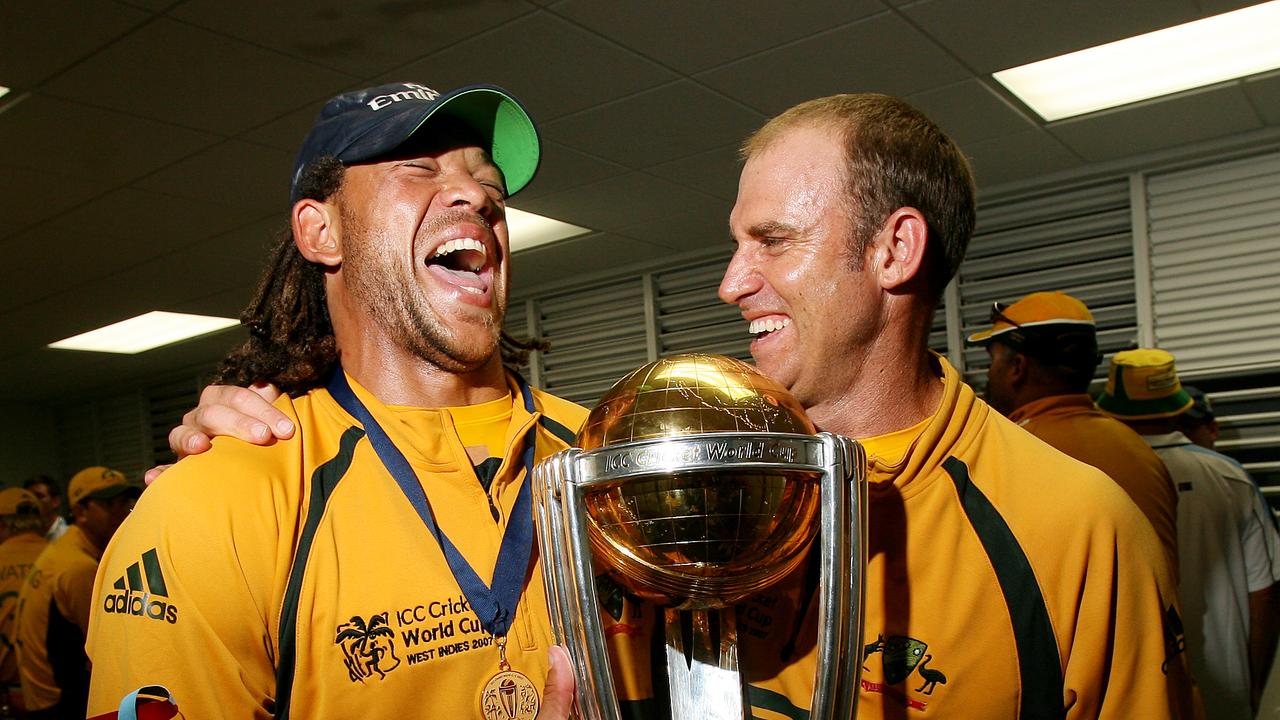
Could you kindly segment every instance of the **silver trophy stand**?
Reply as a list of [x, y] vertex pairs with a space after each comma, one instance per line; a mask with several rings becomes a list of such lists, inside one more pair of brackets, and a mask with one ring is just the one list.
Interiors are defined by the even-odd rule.
[[[665, 610], [667, 670], [672, 720], [739, 720], [752, 717], [739, 667], [733, 605], [778, 579], [778, 572], [761, 582], [761, 573], [714, 573], [715, 568], [671, 569], [646, 561], [642, 547], [607, 559], [593, 559], [591, 534], [600, 532], [598, 519], [590, 517], [588, 498], [606, 488], [613, 496], [625, 498], [628, 483], [647, 483], [646, 491], [673, 478], [741, 473], [817, 478], [820, 496], [817, 535], [820, 568], [817, 666], [810, 715], [813, 720], [842, 720], [855, 718], [861, 652], [866, 513], [865, 455], [859, 444], [827, 432], [814, 436], [783, 433], [705, 433], [624, 443], [585, 452], [573, 447], [544, 460], [533, 472], [534, 505], [554, 637], [569, 648], [575, 664], [578, 714], [585, 720], [621, 720], [595, 584], [597, 562], [669, 601]], [[673, 542], [708, 543], [709, 524], [696, 515], [672, 524], [693, 534]], [[681, 612], [691, 614], [692, 633], [681, 627]], [[778, 528], [774, 531], [812, 532], [813, 528]]]

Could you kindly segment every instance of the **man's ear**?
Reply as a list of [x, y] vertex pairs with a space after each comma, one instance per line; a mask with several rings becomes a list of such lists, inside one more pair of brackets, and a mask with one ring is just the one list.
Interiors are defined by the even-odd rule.
[[329, 267], [339, 267], [342, 261], [341, 227], [340, 218], [336, 204], [310, 199], [303, 199], [293, 205], [291, 219], [294, 241], [300, 252], [308, 261]]
[[1007, 375], [1010, 385], [1016, 388], [1020, 387], [1029, 380], [1031, 370], [1029, 358], [1021, 352], [1010, 349], [1007, 350], [1008, 356], [1006, 360]]
[[871, 253], [874, 268], [879, 277], [881, 286], [887, 290], [899, 289], [922, 275], [924, 268], [924, 257], [928, 240], [928, 225], [921, 212], [913, 207], [902, 207], [890, 214], [874, 241], [875, 248]]

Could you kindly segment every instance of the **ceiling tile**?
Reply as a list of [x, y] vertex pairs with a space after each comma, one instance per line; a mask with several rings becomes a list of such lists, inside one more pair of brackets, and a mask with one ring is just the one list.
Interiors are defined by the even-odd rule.
[[840, 28], [697, 75], [706, 84], [771, 116], [801, 101], [839, 93], [874, 91], [903, 96], [950, 84], [969, 77], [969, 73], [917, 30], [896, 15], [888, 13]]
[[292, 237], [288, 224], [289, 220], [285, 213], [272, 213], [272, 214], [215, 236], [202, 245], [202, 251], [218, 255], [223, 258], [238, 260], [240, 264], [239, 272], [246, 284], [254, 284], [277, 243], [286, 232]]
[[[243, 263], [235, 259], [190, 249], [125, 265], [118, 264], [94, 275], [92, 279], [54, 292], [32, 293], [22, 303], [12, 303], [8, 288], [13, 278], [0, 285], [0, 323], [15, 347], [41, 345], [154, 310], [167, 310], [178, 304], [223, 290], [244, 285]], [[88, 261], [68, 257], [62, 262], [47, 261], [42, 265], [29, 260], [26, 266], [36, 274], [56, 272], [59, 279], [79, 271]]]
[[159, 13], [184, 2], [187, 0], [117, 0], [118, 2], [155, 13]]
[[512, 259], [512, 273], [516, 294], [525, 293], [540, 285], [562, 282], [566, 279], [622, 268], [629, 264], [657, 259], [671, 254], [669, 249], [630, 238], [608, 234], [595, 234], [581, 238], [568, 240], [535, 248], [515, 254]]
[[367, 77], [379, 74], [476, 35], [537, 8], [521, 0], [469, 0], [465, 2], [421, 2], [413, 0], [313, 0], [305, 4], [251, 0], [190, 0], [169, 13], [172, 17], [351, 74]]
[[[317, 100], [257, 127], [240, 134], [241, 139], [270, 147], [287, 152], [296, 156], [306, 136], [319, 114], [324, 104], [324, 100]], [[339, 91], [343, 92], [350, 89], [359, 89], [353, 86]]]
[[53, 168], [56, 172], [95, 180], [107, 189], [136, 178], [215, 143], [217, 138], [208, 134], [142, 118], [35, 94], [0, 115], [0, 147], [5, 147], [4, 164], [11, 166], [34, 168]]
[[1103, 161], [1259, 128], [1261, 124], [1240, 86], [1233, 84], [1187, 93], [1052, 124], [1047, 129], [1088, 161]]
[[0, 250], [6, 258], [6, 270], [0, 288], [0, 309], [8, 310], [29, 305], [51, 296], [90, 284], [102, 277], [139, 264], [166, 252], [166, 239], [154, 234], [140, 232], [128, 238], [109, 238], [90, 234], [96, 242], [84, 242], [85, 234], [51, 224], [46, 224], [17, 234], [0, 244]]
[[[131, 29], [151, 18], [147, 13], [109, 0], [5, 0], [0, 6], [0, 85], [21, 89], [31, 89], [52, 75], [80, 60], [99, 48], [128, 33]], [[74, 29], [68, 27], [68, 18], [74, 18]]]
[[961, 145], [961, 150], [970, 157], [978, 188], [983, 190], [1012, 181], [1028, 179], [1080, 166], [1083, 162], [1058, 141], [1041, 129], [1033, 129], [1013, 134], [991, 138], [973, 143]]
[[915, 24], [977, 73], [985, 74], [1189, 21], [1200, 15], [1193, 0], [1077, 0], [1070, 2], [1055, 0], [986, 0], [978, 4], [970, 0], [928, 0], [905, 7], [902, 12]]
[[519, 203], [522, 209], [557, 218], [580, 226], [603, 231], [612, 231], [659, 219], [673, 213], [707, 213], [712, 215], [721, 212], [722, 200], [646, 174], [636, 172]]
[[0, 167], [0, 221], [0, 239], [15, 231], [55, 216], [88, 200], [104, 191], [101, 186], [87, 179], [62, 175], [42, 169]]
[[1244, 83], [1244, 90], [1251, 101], [1268, 125], [1280, 125], [1280, 72], [1277, 72], [1249, 80]]
[[727, 221], [734, 202], [727, 200], [721, 202], [719, 211], [671, 214], [659, 219], [647, 221], [618, 230], [618, 234], [681, 252], [691, 251], [712, 246], [728, 246], [730, 235]]
[[288, 209], [289, 185], [294, 159], [293, 154], [236, 140], [230, 140], [214, 146], [159, 171], [137, 182], [136, 187], [197, 200], [205, 200], [258, 213], [274, 210], [284, 213]]
[[350, 83], [355, 78], [274, 52], [251, 44], [168, 19], [158, 19], [55, 78], [44, 87], [48, 93], [133, 114], [159, 118], [188, 127], [231, 135], [261, 124], [308, 103], [323, 101]]
[[[552, 10], [681, 72], [694, 73], [881, 12], [885, 7], [877, 0], [815, 0], [803, 3], [782, 3], [775, 0], [719, 0], [715, 2], [688, 2], [684, 0], [661, 0], [645, 2], [600, 2], [596, 0], [568, 0], [553, 6]], [[733, 31], [707, 32], [708, 28], [723, 26], [727, 21], [732, 23]]]
[[675, 74], [650, 61], [546, 12], [538, 12], [458, 44], [384, 76], [383, 81], [414, 80], [442, 90], [475, 83], [494, 83], [507, 88], [522, 100], [540, 125], [560, 116], [575, 112], [674, 80]]
[[1202, 16], [1210, 16], [1259, 4], [1259, 0], [1197, 0]]
[[635, 95], [544, 124], [544, 132], [547, 137], [589, 153], [635, 168], [641, 168], [694, 154], [727, 142], [739, 141], [762, 124], [765, 118], [761, 114], [697, 85], [691, 81], [685, 80]]
[[936, 123], [959, 144], [973, 143], [988, 139], [1035, 129], [1037, 125], [1020, 112], [1012, 107], [981, 81], [972, 78], [943, 88], [926, 91], [905, 98]]
[[156, 255], [164, 254], [175, 248], [193, 244], [249, 222], [256, 216], [245, 208], [202, 202], [160, 193], [143, 191], [133, 188], [124, 188], [105, 195], [64, 214], [49, 225], [77, 237], [113, 239], [117, 242], [104, 243], [115, 247], [120, 242], [135, 242], [140, 237], [157, 243]]
[[532, 183], [519, 193], [513, 204], [519, 207], [523, 200], [541, 196], [626, 173], [627, 168], [600, 158], [594, 157], [547, 139], [544, 132], [540, 165]]
[[722, 199], [733, 200], [736, 196], [741, 164], [738, 158], [740, 143], [735, 143], [647, 168], [646, 172], [684, 186], [693, 188]]

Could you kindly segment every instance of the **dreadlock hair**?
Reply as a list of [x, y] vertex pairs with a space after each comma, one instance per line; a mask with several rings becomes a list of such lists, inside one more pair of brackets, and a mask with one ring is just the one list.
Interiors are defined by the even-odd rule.
[[[291, 228], [286, 227], [278, 234], [253, 299], [239, 318], [249, 331], [249, 338], [220, 363], [213, 377], [214, 383], [241, 385], [262, 382], [272, 383], [293, 398], [321, 385], [338, 360], [338, 348], [327, 306], [324, 284], [324, 266], [308, 261], [296, 247]], [[324, 156], [305, 168], [298, 182], [299, 197], [326, 201], [341, 188], [345, 167], [333, 156]], [[546, 351], [550, 345], [542, 339], [520, 340], [504, 332], [500, 333], [499, 348], [504, 365], [514, 373], [526, 364], [532, 351]]]
[[[253, 299], [239, 318], [249, 331], [249, 338], [224, 359], [214, 374], [214, 383], [241, 385], [262, 382], [272, 383], [291, 396], [296, 397], [320, 385], [339, 357], [326, 301], [323, 266], [306, 260], [295, 245], [291, 228], [286, 227], [278, 234]], [[325, 201], [340, 189], [345, 169], [341, 162], [331, 156], [325, 156], [304, 168], [298, 182], [299, 197]]]

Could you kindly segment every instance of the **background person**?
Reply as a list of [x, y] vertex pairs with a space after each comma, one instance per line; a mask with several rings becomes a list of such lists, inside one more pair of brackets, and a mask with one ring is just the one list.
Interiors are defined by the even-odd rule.
[[1164, 463], [1132, 429], [1097, 409], [1088, 391], [1100, 358], [1093, 315], [1082, 301], [1062, 292], [1035, 292], [1007, 307], [997, 304], [992, 308], [991, 328], [969, 336], [969, 343], [985, 346], [990, 357], [985, 398], [996, 410], [1053, 447], [1106, 473], [1127, 493], [1151, 523], [1163, 547], [1171, 569], [1177, 574], [1177, 494]]
[[46, 526], [40, 500], [26, 489], [8, 488], [0, 491], [0, 684], [6, 694], [9, 709], [20, 713], [26, 710], [22, 698], [15, 651], [16, 633], [16, 613], [19, 591], [38, 556], [48, 544], [43, 534]]
[[30, 718], [84, 719], [89, 686], [89, 664], [84, 648], [89, 623], [95, 576], [104, 549], [129, 513], [142, 489], [128, 483], [123, 473], [96, 465], [76, 473], [67, 487], [74, 522], [64, 535], [41, 552], [19, 593], [17, 655], [23, 695]]
[[36, 475], [24, 481], [23, 488], [29, 491], [39, 499], [47, 525], [45, 532], [46, 539], [50, 541], [56, 540], [64, 534], [69, 526], [62, 512], [62, 495], [58, 485], [53, 479], [45, 475]]
[[1220, 434], [1220, 430], [1211, 401], [1201, 390], [1193, 386], [1184, 385], [1183, 390], [1192, 398], [1192, 406], [1178, 416], [1177, 429], [1195, 444], [1208, 449], [1213, 450]]
[[1252, 718], [1274, 654], [1277, 632], [1276, 582], [1280, 579], [1280, 544], [1269, 509], [1246, 471], [1232, 459], [1194, 444], [1177, 429], [1181, 415], [1193, 406], [1193, 399], [1181, 388], [1171, 353], [1156, 349], [1139, 349], [1115, 354], [1111, 363], [1107, 385], [1098, 400], [1098, 407], [1136, 429], [1166, 464], [1179, 492], [1177, 524], [1181, 573], [1180, 593], [1183, 605], [1187, 648], [1209, 718]]

